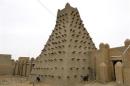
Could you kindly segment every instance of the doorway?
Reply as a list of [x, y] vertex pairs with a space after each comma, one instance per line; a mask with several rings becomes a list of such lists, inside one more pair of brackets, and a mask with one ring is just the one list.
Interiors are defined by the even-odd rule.
[[120, 60], [114, 60], [112, 61], [113, 65], [113, 81], [116, 81], [116, 77], [115, 70], [115, 64], [118, 62], [123, 62]]

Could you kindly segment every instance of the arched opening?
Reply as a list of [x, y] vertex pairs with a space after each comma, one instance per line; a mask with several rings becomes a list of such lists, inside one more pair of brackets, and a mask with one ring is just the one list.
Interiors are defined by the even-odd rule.
[[120, 60], [114, 60], [112, 61], [113, 65], [113, 80], [116, 81], [116, 77], [115, 68], [115, 64], [118, 62], [123, 62]]

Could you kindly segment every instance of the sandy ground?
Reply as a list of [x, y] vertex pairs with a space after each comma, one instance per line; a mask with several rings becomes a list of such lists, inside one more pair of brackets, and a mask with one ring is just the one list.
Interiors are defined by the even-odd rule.
[[[37, 83], [33, 84], [28, 81], [27, 78], [23, 77], [19, 77], [9, 76], [0, 76], [0, 86], [50, 86], [50, 85], [43, 83]], [[114, 82], [111, 82], [106, 84], [102, 84], [95, 82], [93, 82], [89, 83], [91, 82], [87, 83], [83, 86], [116, 86]], [[76, 85], [79, 86], [81, 85]]]

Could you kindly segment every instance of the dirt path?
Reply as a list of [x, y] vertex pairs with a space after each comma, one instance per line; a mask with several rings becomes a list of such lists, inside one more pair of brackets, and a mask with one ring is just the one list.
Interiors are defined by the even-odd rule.
[[[50, 86], [50, 85], [43, 83], [38, 83], [32, 84], [27, 80], [28, 79], [24, 77], [20, 77], [6, 76], [0, 76], [0, 86]], [[102, 84], [95, 82], [90, 82], [92, 83], [88, 83], [83, 86], [116, 86], [114, 82], [111, 82], [106, 84]], [[80, 86], [82, 85], [78, 85], [76, 86]]]

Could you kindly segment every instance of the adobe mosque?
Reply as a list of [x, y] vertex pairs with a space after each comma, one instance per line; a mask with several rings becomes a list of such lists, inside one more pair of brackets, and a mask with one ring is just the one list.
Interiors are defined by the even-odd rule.
[[38, 81], [46, 83], [48, 83], [53, 86], [77, 86], [78, 83], [95, 81], [100, 82], [106, 84], [104, 83], [115, 81], [117, 84], [117, 86], [130, 86], [130, 40], [128, 39], [124, 42], [124, 46], [112, 48], [110, 48], [108, 44], [101, 43], [99, 46], [99, 49], [97, 49], [89, 34], [85, 28], [83, 23], [80, 17], [79, 13], [77, 9], [72, 7], [67, 3], [64, 9], [60, 10], [58, 10], [56, 23], [55, 27], [46, 44], [40, 55], [35, 59], [34, 58], [30, 59], [28, 58], [30, 57], [21, 57], [16, 61], [15, 61], [11, 59], [11, 55], [1, 54], [0, 55], [0, 75], [9, 75], [29, 77], [30, 82]]

